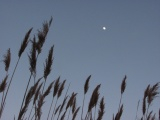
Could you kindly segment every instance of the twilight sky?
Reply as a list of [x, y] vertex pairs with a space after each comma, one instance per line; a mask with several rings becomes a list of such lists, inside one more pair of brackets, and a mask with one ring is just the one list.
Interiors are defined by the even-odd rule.
[[[122, 116], [122, 120], [127, 120], [135, 118], [137, 103], [140, 99], [140, 105], [138, 114], [139, 118], [142, 114], [141, 110], [143, 93], [148, 84], [152, 85], [160, 81], [160, 4], [160, 0], [140, 0], [129, 1], [125, 0], [121, 1], [101, 0], [86, 0], [88, 1], [72, 0], [61, 1], [55, 0], [48, 0], [48, 2], [41, 2], [43, 0], [26, 2], [17, 0], [5, 2], [2, 0], [0, 3], [0, 59], [2, 59], [4, 54], [8, 48], [11, 48], [12, 59], [9, 74], [10, 77], [14, 67], [18, 58], [18, 51], [25, 34], [33, 26], [31, 37], [38, 32], [36, 31], [41, 28], [43, 22], [53, 16], [53, 22], [44, 45], [42, 54], [40, 55], [37, 67], [37, 78], [42, 76], [43, 70], [43, 64], [47, 56], [49, 48], [54, 44], [54, 60], [52, 70], [52, 72], [48, 78], [46, 86], [60, 75], [62, 80], [67, 79], [66, 88], [71, 81], [70, 93], [73, 91], [78, 92], [77, 100], [78, 100], [77, 106], [82, 105], [83, 95], [83, 86], [87, 77], [91, 75], [90, 87], [86, 99], [85, 105], [87, 110], [88, 101], [93, 90], [97, 84], [102, 84], [100, 90], [100, 98], [104, 95], [106, 106], [104, 120], [112, 118], [113, 113], [116, 114], [118, 107], [120, 96], [120, 88], [121, 82], [124, 76], [127, 75], [127, 86], [122, 101], [124, 104], [124, 111]], [[29, 46], [23, 55], [13, 80], [7, 100], [6, 107], [2, 119], [5, 120], [13, 119], [14, 115], [17, 116], [28, 79], [30, 74], [27, 54], [29, 53]], [[52, 94], [46, 98], [43, 108], [42, 120], [46, 118], [45, 113], [48, 113], [49, 106], [52, 98]], [[160, 107], [160, 99], [159, 97], [154, 101], [150, 110], [153, 109], [158, 115], [158, 110]], [[3, 63], [1, 61], [0, 66], [1, 80], [5, 75]], [[80, 111], [76, 120], [80, 119]], [[106, 30], [102, 30], [105, 25]]]

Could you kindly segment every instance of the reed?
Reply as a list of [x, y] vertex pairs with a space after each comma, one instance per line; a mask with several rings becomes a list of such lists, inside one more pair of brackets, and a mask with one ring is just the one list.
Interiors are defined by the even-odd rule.
[[[42, 120], [42, 115], [46, 115], [46, 120], [77, 120], [77, 115], [79, 114], [81, 120], [104, 120], [105, 112], [107, 108], [104, 106], [108, 103], [105, 103], [105, 96], [100, 93], [101, 84], [99, 84], [93, 89], [91, 94], [88, 94], [89, 88], [89, 84], [91, 79], [91, 75], [88, 76], [84, 84], [83, 88], [83, 96], [82, 105], [79, 105], [78, 100], [78, 93], [71, 91], [71, 94], [68, 93], [70, 86], [70, 82], [66, 90], [65, 88], [66, 80], [61, 81], [59, 77], [51, 82], [45, 87], [46, 82], [49, 77], [48, 77], [52, 71], [52, 67], [54, 56], [53, 52], [54, 48], [54, 44], [50, 47], [47, 58], [46, 57], [45, 62], [42, 76], [38, 80], [37, 77], [38, 57], [42, 52], [42, 48], [45, 43], [53, 18], [51, 17], [50, 21], [46, 21], [42, 24], [42, 28], [38, 30], [37, 34], [33, 36], [33, 39], [30, 39], [30, 35], [33, 29], [34, 28], [30, 28], [26, 34], [23, 40], [20, 48], [18, 52], [18, 59], [12, 73], [10, 77], [8, 73], [11, 61], [11, 51], [10, 47], [4, 55], [2, 61], [4, 65], [4, 72], [6, 72], [5, 76], [0, 83], [1, 104], [0, 109], [0, 118], [1, 120], [4, 113], [4, 109], [6, 104], [6, 100], [8, 93], [13, 91], [9, 91], [9, 89], [13, 80], [14, 75], [20, 60], [29, 42], [31, 43], [30, 50], [28, 55], [29, 61], [29, 69], [30, 75], [26, 86], [25, 91], [18, 115], [14, 115], [12, 119], [16, 120]], [[159, 91], [159, 82], [153, 85], [149, 84], [144, 91], [144, 95], [143, 93], [142, 98], [143, 99], [138, 101], [135, 120], [138, 120], [139, 111], [138, 110], [141, 101], [142, 103], [141, 120], [156, 120], [158, 117], [160, 120], [160, 109], [157, 117], [154, 111], [149, 107], [153, 104], [154, 100], [158, 97]], [[121, 120], [124, 111], [125, 112], [123, 100], [123, 96], [126, 89], [127, 76], [125, 75], [122, 81], [120, 88], [120, 96], [119, 103], [117, 109], [117, 113], [113, 115], [112, 120]], [[43, 107], [47, 101], [46, 100], [47, 96], [53, 96], [49, 107], [48, 108], [48, 113], [44, 113]], [[89, 101], [85, 100], [86, 95], [90, 97]], [[32, 78], [34, 79], [34, 84], [30, 85]], [[84, 113], [84, 106], [88, 106], [88, 108]], [[9, 76], [11, 80], [8, 80]], [[63, 98], [61, 101], [60, 97]], [[55, 104], [54, 102], [55, 99]]]

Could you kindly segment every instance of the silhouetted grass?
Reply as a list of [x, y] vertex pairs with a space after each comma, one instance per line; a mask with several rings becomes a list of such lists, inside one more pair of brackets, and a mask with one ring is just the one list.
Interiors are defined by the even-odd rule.
[[[100, 98], [100, 94], [99, 90], [102, 84], [98, 84], [94, 89], [91, 95], [87, 94], [89, 88], [89, 84], [91, 77], [91, 75], [88, 76], [84, 85], [84, 97], [81, 105], [77, 104], [77, 99], [78, 93], [71, 92], [73, 93], [68, 95], [68, 90], [70, 86], [70, 83], [66, 91], [64, 91], [66, 80], [61, 81], [59, 77], [51, 82], [45, 90], [45, 84], [47, 80], [48, 75], [51, 73], [53, 61], [53, 50], [54, 46], [51, 46], [49, 51], [48, 56], [45, 61], [43, 74], [41, 78], [37, 79], [35, 74], [37, 74], [36, 69], [38, 57], [42, 52], [42, 48], [46, 40], [47, 35], [50, 27], [52, 23], [52, 16], [48, 23], [46, 20], [42, 25], [42, 29], [38, 30], [37, 34], [33, 36], [33, 39], [30, 38], [30, 34], [34, 28], [29, 29], [25, 36], [18, 53], [18, 59], [14, 69], [12, 74], [11, 72], [11, 78], [8, 74], [8, 70], [10, 65], [11, 57], [11, 52], [9, 47], [6, 54], [4, 54], [3, 61], [4, 65], [4, 69], [6, 72], [6, 76], [2, 80], [0, 84], [1, 101], [0, 112], [0, 119], [2, 118], [3, 112], [8, 112], [5, 109], [5, 105], [7, 105], [6, 100], [8, 95], [9, 89], [11, 84], [20, 59], [29, 42], [32, 44], [31, 49], [28, 55], [29, 61], [29, 68], [30, 74], [23, 98], [19, 112], [13, 119], [22, 120], [41, 120], [41, 116], [44, 114], [43, 107], [45, 104], [45, 100], [47, 96], [51, 95], [52, 99], [49, 107], [47, 113], [45, 112], [46, 116], [46, 120], [75, 120], [78, 113], [81, 117], [80, 120], [102, 120], [105, 113], [105, 109], [107, 109], [105, 101], [105, 96]], [[143, 101], [142, 108], [142, 113], [141, 120], [156, 120], [156, 116], [153, 110], [149, 110], [151, 105], [159, 93], [158, 88], [159, 90], [159, 83], [157, 83], [152, 86], [148, 85], [144, 92], [142, 100]], [[123, 92], [124, 93], [126, 89], [126, 84], [127, 76], [125, 75], [122, 81], [120, 88], [120, 93], [119, 106], [117, 106], [117, 113], [113, 115], [112, 120], [120, 120], [122, 116], [124, 111], [125, 111], [124, 106], [125, 103], [122, 103]], [[90, 95], [90, 100], [85, 103], [85, 97]], [[137, 109], [136, 113], [135, 120], [137, 120], [137, 114], [140, 100], [138, 102]], [[30, 85], [30, 81], [33, 77], [34, 81], [34, 85]], [[88, 110], [84, 114], [84, 106], [88, 106]], [[59, 102], [59, 97], [63, 97], [63, 101]], [[56, 100], [54, 106], [53, 104], [53, 100]], [[157, 116], [160, 120], [160, 111], [158, 116]], [[8, 82], [8, 77], [10, 79]], [[30, 114], [25, 114], [28, 112]]]

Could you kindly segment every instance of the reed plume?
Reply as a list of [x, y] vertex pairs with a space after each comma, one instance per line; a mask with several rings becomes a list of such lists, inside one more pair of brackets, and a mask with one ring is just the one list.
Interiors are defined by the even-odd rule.
[[54, 83], [54, 81], [50, 83], [50, 84], [46, 90], [43, 95], [45, 98], [48, 94], [49, 96], [49, 94]]
[[120, 120], [121, 117], [123, 112], [123, 103], [120, 108], [115, 117], [115, 120]]
[[126, 74], [122, 81], [121, 86], [121, 95], [119, 105], [118, 112], [120, 110], [121, 100], [122, 100], [122, 96], [125, 90], [126, 86], [126, 81], [127, 77]]
[[89, 113], [94, 106], [95, 108], [95, 106], [97, 103], [99, 95], [99, 89], [101, 85], [100, 83], [98, 86], [97, 84], [97, 86], [94, 90], [90, 99], [90, 101], [88, 107], [88, 111]]
[[40, 92], [39, 96], [38, 105], [36, 111], [35, 120], [40, 120], [41, 119], [42, 111], [41, 109], [43, 104], [44, 104], [44, 97]]
[[66, 80], [64, 80], [62, 84], [60, 86], [58, 90], [56, 103], [55, 104], [54, 108], [51, 119], [54, 119], [55, 113], [55, 111], [54, 113], [57, 103], [57, 102], [62, 93], [64, 89], [64, 87]]
[[[36, 115], [36, 111], [37, 105], [36, 107], [36, 102], [38, 98], [39, 92], [40, 94], [40, 90], [41, 88], [43, 83], [42, 83], [38, 86], [36, 87], [38, 87], [34, 95], [32, 108], [31, 109], [28, 119], [29, 120], [32, 112], [32, 110], [35, 104], [35, 113]], [[42, 79], [40, 77], [40, 79], [38, 81]]]
[[30, 69], [29, 67], [31, 74], [36, 74], [36, 60], [37, 62], [36, 55], [36, 45], [35, 36], [32, 42], [32, 49], [30, 51], [30, 55], [28, 55], [30, 65]]
[[[89, 104], [88, 105], [88, 113], [86, 115], [85, 119], [88, 118], [89, 120], [89, 116], [91, 120], [92, 118], [92, 109], [94, 106], [96, 110], [96, 107], [95, 107], [97, 104], [97, 102], [99, 98], [99, 89], [101, 85], [100, 83], [99, 86], [98, 84], [92, 93]], [[95, 118], [95, 115], [94, 116]]]
[[146, 118], [148, 115], [148, 111], [150, 106], [153, 101], [157, 96], [159, 93], [158, 91], [159, 87], [159, 82], [157, 83], [151, 87], [148, 88], [147, 99], [148, 106], [147, 107]]
[[38, 105], [36, 111], [35, 119], [38, 118], [38, 120], [42, 119], [41, 118], [42, 110], [41, 110], [44, 103], [44, 99], [49, 95], [51, 89], [54, 82], [54, 81], [51, 83], [50, 84], [44, 93], [45, 94], [41, 94], [40, 92], [39, 96]]
[[0, 93], [5, 91], [7, 84], [8, 75], [7, 74], [0, 84]]
[[77, 94], [78, 93], [75, 93], [73, 92], [68, 102], [66, 107], [66, 111], [67, 111], [69, 107], [69, 111], [67, 120], [69, 119], [70, 112], [71, 108], [73, 105], [74, 100]]
[[48, 75], [49, 75], [51, 71], [51, 67], [53, 62], [53, 50], [54, 46], [53, 45], [49, 51], [48, 57], [45, 62], [46, 63], [44, 69], [44, 77], [46, 81]]
[[49, 119], [49, 117], [51, 110], [53, 104], [54, 98], [57, 94], [58, 93], [60, 82], [59, 84], [60, 78], [59, 76], [55, 82], [54, 87], [53, 96], [50, 108], [48, 113], [47, 120]]
[[27, 46], [29, 41], [29, 37], [31, 32], [33, 28], [30, 28], [28, 32], [26, 34], [23, 41], [19, 50], [18, 56], [21, 57], [22, 53], [23, 53]]
[[44, 75], [43, 75], [45, 80], [42, 91], [43, 94], [43, 92], [47, 78], [48, 75], [50, 74], [53, 61], [53, 50], [54, 46], [52, 46], [49, 51], [48, 57], [45, 61], [44, 70]]
[[38, 35], [38, 40], [37, 44], [36, 49], [39, 55], [41, 53], [43, 45], [45, 42], [47, 34], [48, 34], [49, 28], [51, 26], [52, 20], [52, 16], [49, 22], [49, 24], [46, 20], [43, 24], [43, 28], [39, 30], [38, 29], [38, 33], [37, 37]]
[[102, 98], [99, 105], [98, 117], [97, 120], [102, 120], [103, 116], [105, 112], [104, 110], [105, 108], [104, 97], [102, 97]]
[[91, 76], [90, 74], [86, 80], [86, 81], [84, 85], [84, 95], [82, 108], [81, 119], [82, 120], [83, 118], [83, 111], [84, 107], [85, 95], [87, 93], [89, 86], [89, 81], [91, 77]]
[[11, 57], [10, 47], [7, 51], [7, 54], [3, 56], [4, 58], [3, 63], [4, 61], [5, 69], [5, 70], [7, 73], [10, 65]]
[[73, 101], [72, 109], [72, 113], [73, 115], [76, 109], [76, 96]]

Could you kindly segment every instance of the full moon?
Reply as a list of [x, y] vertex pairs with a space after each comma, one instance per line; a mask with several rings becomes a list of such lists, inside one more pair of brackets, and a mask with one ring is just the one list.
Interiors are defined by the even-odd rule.
[[106, 30], [106, 27], [103, 27], [103, 30]]

